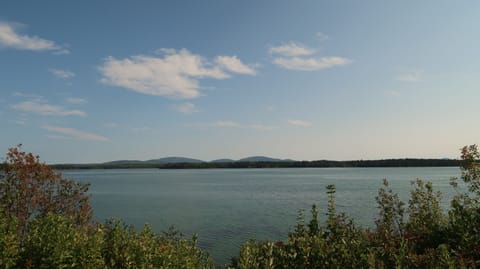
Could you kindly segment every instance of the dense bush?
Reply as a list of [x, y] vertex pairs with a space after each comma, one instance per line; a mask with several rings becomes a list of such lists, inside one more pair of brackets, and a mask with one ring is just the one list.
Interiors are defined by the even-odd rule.
[[480, 167], [478, 161], [480, 155], [476, 145], [462, 148], [462, 179], [469, 190], [461, 191], [457, 183], [457, 179], [452, 179], [452, 185], [458, 193], [451, 201], [451, 206], [445, 214], [440, 205], [441, 194], [433, 190], [432, 183], [417, 179], [412, 182], [413, 189], [407, 204], [400, 200], [385, 181], [376, 198], [379, 212], [373, 229], [366, 229], [355, 225], [353, 221], [344, 215], [336, 213], [334, 197], [335, 191], [334, 186], [326, 186], [329, 198], [326, 223], [319, 227], [317, 218], [318, 212], [314, 204], [311, 211], [311, 220], [306, 225], [301, 211], [295, 230], [290, 234], [286, 242], [261, 242], [249, 241], [242, 246], [239, 258], [234, 258], [230, 267], [243, 269], [258, 268], [475, 268], [480, 267]]
[[87, 185], [67, 180], [39, 160], [38, 156], [23, 152], [20, 147], [10, 149], [0, 171], [0, 268], [116, 268], [213, 268], [213, 263], [208, 254], [197, 246], [196, 237], [186, 238], [172, 229], [157, 236], [147, 224], [140, 232], [118, 220], [110, 220], [104, 223], [94, 223], [91, 219], [92, 213], [88, 200]]
[[0, 268], [12, 268], [17, 262], [20, 250], [19, 241], [17, 235], [17, 224], [15, 219], [10, 219], [6, 217], [2, 209], [0, 207]]
[[28, 234], [21, 253], [21, 258], [18, 266], [26, 268], [102, 268], [104, 264], [101, 253], [102, 233], [92, 227], [86, 226], [76, 226], [72, 221], [71, 217], [67, 217], [56, 214], [46, 214], [48, 215], [33, 219], [29, 226]]
[[197, 247], [197, 243], [195, 235], [192, 239], [184, 239], [180, 233], [173, 228], [157, 236], [151, 229], [150, 225], [145, 225], [143, 229], [138, 234], [132, 226], [128, 226], [118, 220], [111, 220], [102, 226], [104, 237], [103, 236], [102, 252], [107, 268], [213, 268], [213, 262], [206, 252]]
[[88, 189], [88, 184], [83, 184], [63, 178], [60, 173], [56, 173], [53, 169], [40, 161], [39, 157], [32, 154], [21, 151], [21, 144], [15, 148], [11, 148], [7, 154], [4, 162], [1, 167], [0, 174], [0, 205], [1, 209], [8, 219], [15, 219], [17, 223], [17, 233], [22, 242], [25, 238], [29, 223], [34, 218], [44, 216], [50, 213], [58, 214], [71, 217], [74, 222], [79, 225], [87, 224], [92, 219], [92, 210], [89, 204], [89, 198], [86, 193]]

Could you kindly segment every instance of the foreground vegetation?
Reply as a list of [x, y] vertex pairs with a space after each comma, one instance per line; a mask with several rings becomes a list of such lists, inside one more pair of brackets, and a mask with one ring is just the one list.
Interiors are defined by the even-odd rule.
[[64, 179], [32, 154], [23, 152], [18, 147], [10, 149], [0, 174], [0, 268], [171, 268], [213, 268], [213, 262], [206, 252], [197, 246], [196, 237], [186, 238], [173, 229], [159, 234], [153, 233], [150, 226], [146, 225], [140, 232], [118, 220], [110, 220], [103, 223], [92, 222], [92, 210], [88, 202], [87, 185]]
[[[301, 210], [297, 223], [287, 241], [269, 242], [248, 241], [242, 246], [238, 258], [233, 258], [229, 268], [473, 268], [480, 267], [480, 168], [478, 162], [480, 155], [475, 145], [462, 148], [462, 184], [458, 184], [457, 179], [452, 179], [451, 185], [458, 192], [447, 211], [440, 207], [441, 194], [434, 191], [431, 183], [418, 179], [413, 181], [410, 199], [405, 205], [390, 188], [386, 179], [376, 198], [379, 212], [373, 230], [360, 227], [344, 214], [337, 212], [335, 204], [335, 186], [327, 185], [328, 201], [326, 224], [321, 225], [318, 220], [319, 210], [313, 204], [308, 221]], [[86, 194], [88, 185], [66, 180], [30, 153], [22, 152], [20, 147], [10, 149], [0, 172], [0, 268], [214, 268], [213, 262], [206, 252], [197, 246], [196, 238], [185, 238], [173, 229], [156, 235], [147, 224], [140, 232], [118, 220], [110, 220], [103, 223], [92, 222], [92, 211]]]
[[390, 188], [386, 179], [376, 198], [379, 211], [375, 228], [371, 230], [357, 226], [353, 221], [343, 214], [338, 214], [335, 207], [335, 188], [332, 184], [326, 187], [329, 197], [327, 212], [327, 220], [324, 226], [319, 225], [316, 205], [311, 208], [311, 218], [307, 223], [301, 211], [294, 232], [290, 234], [287, 242], [259, 242], [251, 241], [244, 244], [240, 252], [239, 258], [232, 261], [232, 268], [245, 268], [475, 268], [480, 267], [480, 170], [478, 162], [480, 155], [477, 147], [473, 145], [462, 149], [461, 177], [467, 189], [462, 191], [454, 177], [450, 183], [457, 193], [451, 202], [451, 206], [445, 214], [440, 205], [441, 194], [433, 190], [432, 184], [418, 179], [412, 182], [411, 196], [408, 204], [404, 204]]

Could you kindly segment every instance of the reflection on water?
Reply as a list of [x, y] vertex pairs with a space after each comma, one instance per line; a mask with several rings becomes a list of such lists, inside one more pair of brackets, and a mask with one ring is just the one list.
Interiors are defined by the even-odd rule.
[[65, 177], [91, 183], [92, 204], [96, 220], [104, 220], [111, 217], [118, 217], [138, 227], [142, 227], [144, 223], [150, 223], [155, 231], [159, 232], [173, 225], [186, 235], [199, 234], [199, 245], [208, 250], [217, 263], [227, 263], [231, 256], [237, 255], [241, 244], [249, 239], [268, 240], [284, 240], [295, 223], [297, 213], [299, 209], [309, 210], [313, 202], [319, 206], [320, 217], [324, 219], [327, 200], [324, 187], [329, 184], [335, 184], [337, 189], [337, 210], [354, 218], [357, 223], [372, 226], [376, 211], [375, 197], [383, 179], [388, 178], [392, 188], [407, 202], [410, 188], [410, 181], [418, 177], [432, 182], [443, 194], [445, 207], [453, 193], [449, 185], [449, 179], [460, 174], [458, 168], [286, 168], [282, 169], [247, 169], [163, 170], [159, 169], [103, 170], [86, 170], [64, 171]]

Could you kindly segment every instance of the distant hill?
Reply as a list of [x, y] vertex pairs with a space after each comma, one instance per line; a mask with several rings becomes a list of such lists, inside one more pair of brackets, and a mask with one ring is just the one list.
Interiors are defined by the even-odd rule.
[[239, 162], [295, 162], [292, 160], [288, 160], [273, 158], [268, 157], [264, 156], [253, 156], [251, 157], [244, 158], [236, 161]]
[[121, 160], [106, 162], [102, 164], [109, 165], [130, 165], [147, 164], [151, 165], [152, 164], [159, 164], [180, 163], [203, 163], [204, 161], [196, 159], [181, 157], [163, 157], [165, 158], [153, 159], [145, 161], [135, 160]]
[[135, 160], [115, 160], [117, 161], [104, 162], [103, 164], [112, 165], [116, 165], [133, 164], [138, 164], [143, 163], [143, 161]]
[[158, 164], [177, 163], [203, 163], [204, 161], [196, 159], [181, 157], [163, 157], [165, 158], [154, 159], [145, 161], [142, 163], [151, 164]]
[[[182, 157], [163, 157], [165, 158], [153, 159], [144, 161], [136, 160], [119, 160], [102, 163], [108, 165], [129, 165], [134, 164], [132, 165], [139, 164], [165, 164], [188, 163], [196, 164], [201, 163], [205, 163], [205, 161], [197, 159]], [[218, 159], [210, 161], [209, 163], [223, 163], [246, 162], [295, 162], [294, 160], [273, 158], [264, 156], [253, 156], [235, 160], [226, 158]]]
[[193, 168], [197, 169], [216, 168], [284, 168], [321, 167], [325, 168], [330, 167], [437, 167], [458, 166], [461, 161], [453, 159], [413, 159], [409, 158], [403, 159], [362, 160], [340, 161], [325, 160], [307, 161], [296, 161], [288, 159], [279, 159], [262, 156], [252, 156], [235, 161], [231, 159], [219, 159], [208, 162], [196, 159], [180, 157], [169, 157], [145, 161], [131, 160], [120, 160], [102, 163], [78, 164], [55, 164], [51, 166], [57, 169], [107, 169], [150, 168], [173, 169], [186, 169]]
[[236, 161], [232, 159], [218, 159], [210, 161], [210, 163], [231, 163]]

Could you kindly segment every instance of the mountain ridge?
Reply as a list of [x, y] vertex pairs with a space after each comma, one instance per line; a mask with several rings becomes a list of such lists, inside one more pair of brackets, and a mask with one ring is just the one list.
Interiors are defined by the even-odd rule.
[[218, 159], [206, 162], [196, 159], [180, 157], [169, 157], [144, 161], [132, 160], [120, 160], [103, 163], [77, 164], [49, 164], [56, 169], [107, 169], [150, 168], [173, 169], [190, 169], [221, 168], [297, 168], [316, 167], [320, 168], [337, 167], [429, 167], [458, 166], [461, 161], [454, 159], [416, 159], [412, 158], [392, 159], [366, 160], [335, 161], [331, 160], [299, 161], [293, 161], [257, 156], [240, 159], [236, 161], [229, 159]]
[[102, 164], [111, 165], [115, 165], [122, 164], [120, 165], [133, 164], [165, 164], [188, 163], [224, 163], [247, 162], [295, 162], [295, 160], [274, 158], [265, 156], [251, 156], [243, 158], [236, 160], [227, 158], [217, 159], [209, 161], [203, 161], [203, 160], [186, 157], [176, 156], [167, 156], [169, 157], [164, 157], [156, 159], [144, 160], [145, 161], [139, 160], [117, 160], [100, 163]]

